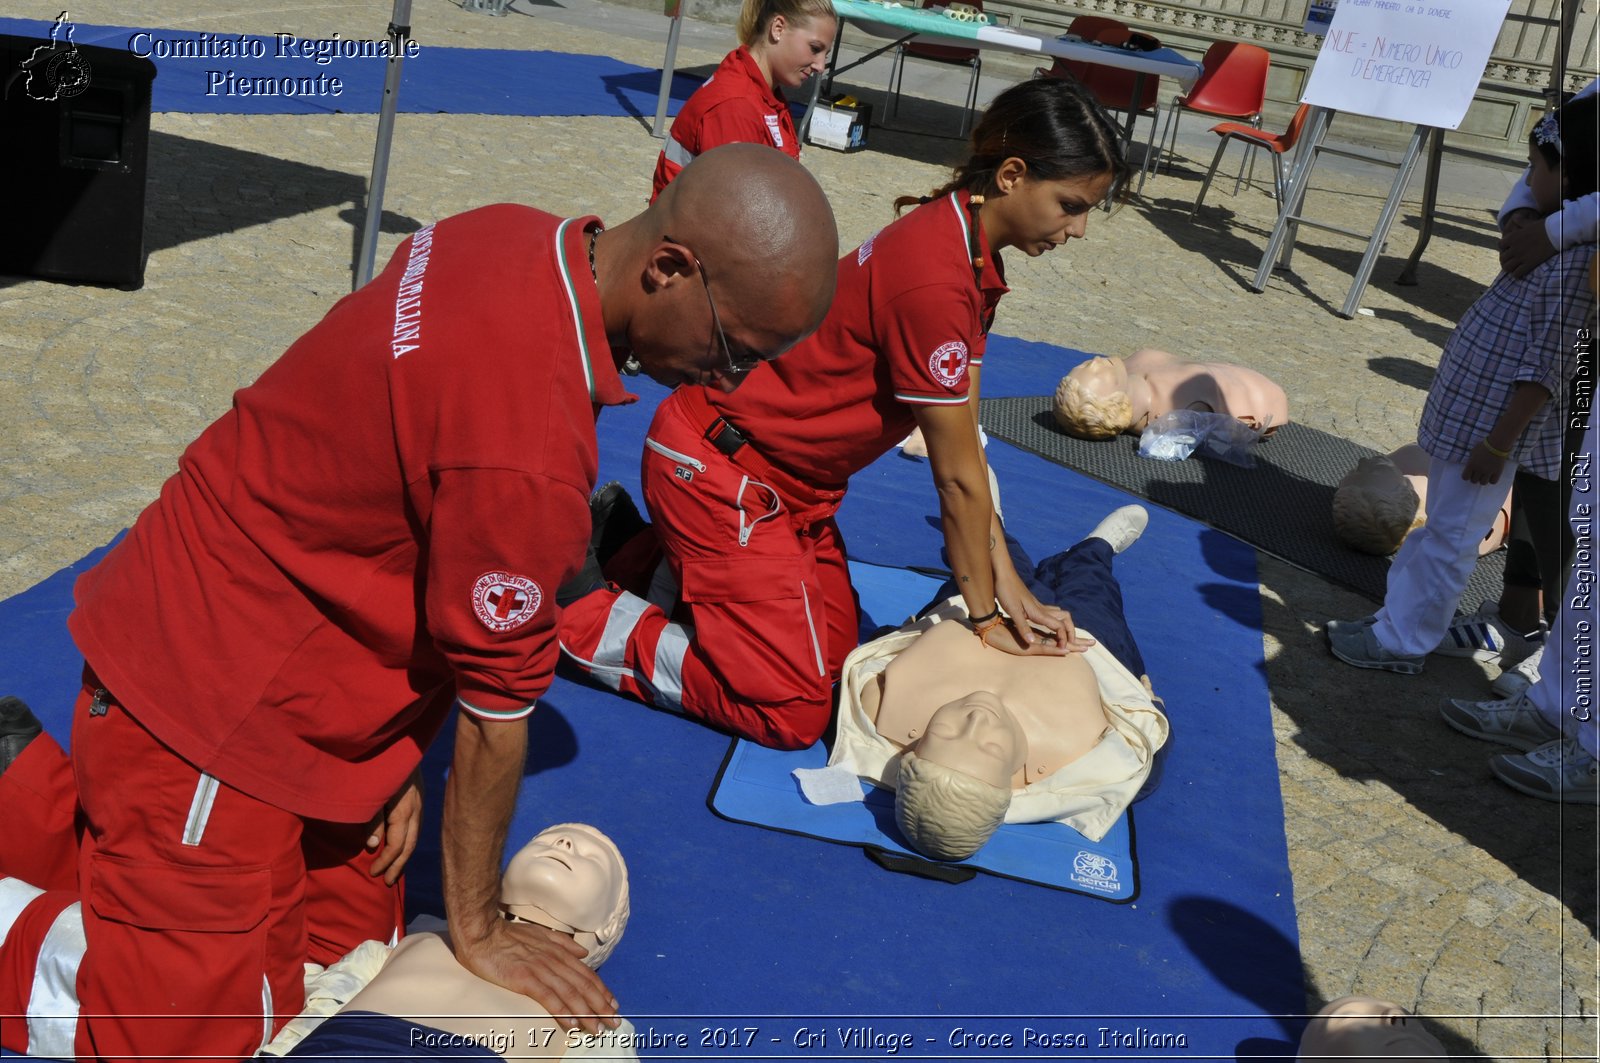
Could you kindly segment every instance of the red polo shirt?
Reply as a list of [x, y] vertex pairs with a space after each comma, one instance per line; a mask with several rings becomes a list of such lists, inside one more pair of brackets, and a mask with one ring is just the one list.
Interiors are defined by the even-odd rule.
[[773, 89], [746, 47], [741, 46], [728, 54], [710, 78], [692, 94], [675, 119], [655, 169], [651, 201], [699, 154], [727, 143], [756, 143], [776, 147], [798, 161], [801, 148], [789, 107], [780, 90]]
[[[820, 329], [781, 357], [758, 368], [731, 394], [708, 390], [707, 399], [724, 416], [748, 435], [765, 458], [819, 486], [837, 486], [888, 450], [914, 428], [916, 405], [961, 405], [967, 403], [968, 364], [981, 364], [988, 324], [1006, 287], [1000, 262], [977, 227], [970, 227], [966, 193], [953, 193], [923, 205], [884, 228], [839, 262], [835, 299]], [[980, 253], [985, 263], [980, 276], [975, 278], [972, 260]]]
[[600, 406], [631, 401], [613, 367], [583, 233], [597, 218], [564, 220], [521, 206], [498, 205], [442, 220], [405, 240], [380, 277], [335, 305], [186, 450], [175, 473], [117, 548], [78, 581], [71, 631], [90, 666], [136, 718], [179, 755], [233, 787], [298, 814], [341, 821], [365, 820], [395, 792], [443, 721], [450, 699], [433, 695], [449, 685], [469, 712], [511, 720], [526, 714], [550, 682], [557, 655], [555, 589], [581, 565], [589, 533], [587, 499], [598, 473], [594, 418]]

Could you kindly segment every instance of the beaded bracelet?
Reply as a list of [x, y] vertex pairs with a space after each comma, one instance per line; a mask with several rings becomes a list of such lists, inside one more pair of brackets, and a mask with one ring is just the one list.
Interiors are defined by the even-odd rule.
[[987, 647], [987, 633], [1003, 625], [1005, 621], [996, 610], [994, 614], [982, 621], [974, 624], [974, 631], [982, 644]]

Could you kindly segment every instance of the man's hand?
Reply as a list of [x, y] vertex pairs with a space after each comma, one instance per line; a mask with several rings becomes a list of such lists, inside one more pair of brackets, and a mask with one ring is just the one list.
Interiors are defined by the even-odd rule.
[[372, 824], [366, 846], [369, 851], [379, 852], [368, 871], [373, 878], [382, 875], [386, 884], [394, 886], [416, 847], [420, 831], [423, 805], [420, 769], [416, 769]]
[[532, 923], [512, 922], [490, 915], [482, 932], [474, 935], [460, 934], [452, 926], [452, 939], [457, 960], [477, 976], [538, 1001], [564, 1030], [580, 1026], [592, 1035], [600, 1033], [603, 1025], [614, 1029], [621, 1023], [617, 1016], [618, 1002], [596, 974], [581, 962], [585, 952], [571, 937]]

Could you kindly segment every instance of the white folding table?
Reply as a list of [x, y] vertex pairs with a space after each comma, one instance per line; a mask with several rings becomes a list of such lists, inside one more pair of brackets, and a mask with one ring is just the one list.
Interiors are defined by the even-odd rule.
[[[1144, 52], [1082, 40], [1074, 35], [1050, 37], [1011, 27], [965, 22], [944, 16], [939, 10], [895, 6], [864, 0], [833, 0], [840, 20], [890, 42], [843, 66], [837, 64], [842, 31], [836, 35], [827, 71], [813, 81], [810, 101], [799, 128], [803, 138], [824, 83], [900, 44], [911, 42], [960, 45], [1066, 59], [1130, 71], [1135, 75], [1134, 99], [1141, 97], [1144, 76], [1170, 77], [1186, 88], [1192, 86], [1202, 71], [1200, 64], [1167, 47]], [[1131, 114], [1122, 131], [1125, 152], [1131, 140], [1135, 115]]]

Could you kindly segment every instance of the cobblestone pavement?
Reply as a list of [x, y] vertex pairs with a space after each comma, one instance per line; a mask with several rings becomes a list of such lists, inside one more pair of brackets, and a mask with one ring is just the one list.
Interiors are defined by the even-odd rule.
[[[1267, 666], [1310, 1009], [1350, 991], [1392, 998], [1423, 1013], [1457, 1056], [1594, 1059], [1596, 1039], [1596, 812], [1526, 800], [1491, 780], [1485, 762], [1491, 748], [1453, 733], [1436, 716], [1441, 696], [1481, 693], [1491, 672], [1468, 661], [1438, 660], [1418, 679], [1351, 671], [1330, 659], [1319, 632], [1323, 619], [1367, 613], [1367, 600], [1263, 555], [1259, 567]], [[187, 442], [293, 339], [348, 290], [376, 122], [372, 115], [232, 116], [157, 114], [152, 122], [146, 285], [137, 293], [0, 277], [0, 595], [15, 593], [109, 539], [151, 499]], [[1193, 117], [1180, 144], [1186, 159], [1116, 214], [1091, 218], [1088, 238], [1042, 259], [1008, 258], [1013, 287], [996, 328], [1007, 334], [1113, 354], [1148, 345], [1255, 366], [1287, 385], [1300, 421], [1382, 450], [1410, 441], [1441, 341], [1495, 271], [1493, 211], [1516, 176], [1511, 169], [1450, 164], [1418, 288], [1391, 283], [1416, 234], [1417, 204], [1407, 204], [1357, 318], [1337, 317], [1362, 246], [1341, 236], [1305, 232], [1290, 275], [1275, 274], [1262, 294], [1247, 291], [1276, 212], [1262, 181], [1236, 194], [1220, 179], [1197, 218], [1188, 211], [1214, 143]], [[416, 224], [489, 201], [520, 200], [554, 211], [628, 217], [642, 205], [658, 144], [636, 118], [532, 118], [401, 114], [395, 134], [380, 262]], [[659, 15], [590, 0], [526, 0], [506, 19], [464, 12], [447, 0], [420, 0], [412, 18], [421, 46], [544, 48], [659, 66], [666, 23]], [[872, 150], [845, 156], [812, 147], [805, 156], [837, 208], [843, 246], [852, 246], [888, 220], [894, 195], [931, 189], [961, 147], [953, 140], [874, 129]], [[89, 0], [71, 8], [79, 23], [128, 23], [219, 31], [381, 37], [391, 9], [379, 2], [257, 4], [152, 0], [133, 15], [125, 5]], [[1349, 227], [1370, 229], [1390, 176], [1354, 166], [1314, 174], [1311, 210]], [[731, 45], [726, 26], [691, 22], [678, 65], [703, 72]], [[925, 131], [954, 128], [953, 105], [913, 100], [901, 118]], [[1027, 68], [998, 58], [986, 62], [985, 99]], [[886, 58], [854, 72], [867, 99], [881, 99]]]

